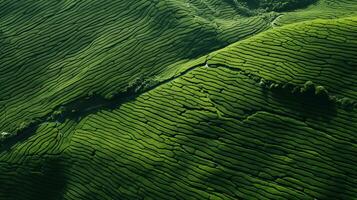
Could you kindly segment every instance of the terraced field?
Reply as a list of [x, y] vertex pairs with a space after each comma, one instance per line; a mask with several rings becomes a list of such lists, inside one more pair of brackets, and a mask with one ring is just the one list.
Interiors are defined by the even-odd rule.
[[357, 199], [357, 0], [280, 0], [276, 1], [268, 0], [164, 0], [108, 1], [104, 0], [68, 1], [0, 0], [0, 199], [20, 200], [25, 199], [218, 199]]

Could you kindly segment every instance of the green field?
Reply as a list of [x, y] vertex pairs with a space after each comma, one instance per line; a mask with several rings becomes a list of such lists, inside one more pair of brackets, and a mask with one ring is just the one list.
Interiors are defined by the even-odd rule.
[[357, 200], [357, 0], [112, 0], [17, 0], [0, 0], [0, 200], [37, 200], [81, 199], [117, 200], [224, 199], [258, 199]]

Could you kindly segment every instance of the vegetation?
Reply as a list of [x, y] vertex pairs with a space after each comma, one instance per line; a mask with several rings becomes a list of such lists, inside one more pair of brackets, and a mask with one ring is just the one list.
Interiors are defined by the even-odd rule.
[[254, 13], [274, 11], [278, 12], [295, 10], [296, 9], [303, 8], [316, 2], [316, 0], [233, 0], [234, 4], [238, 10], [246, 15], [251, 15]]
[[305, 1], [182, 0], [136, 1], [68, 1], [2, 0], [0, 4], [0, 183], [0, 200], [113, 199], [356, 199], [357, 189], [357, 102], [356, 84], [357, 36], [357, 2], [329, 0]]
[[306, 7], [307, 5], [311, 5], [313, 3], [317, 1], [315, 0], [277, 0], [263, 0], [259, 2], [259, 6], [266, 9], [270, 11], [285, 11], [294, 10], [294, 9]]

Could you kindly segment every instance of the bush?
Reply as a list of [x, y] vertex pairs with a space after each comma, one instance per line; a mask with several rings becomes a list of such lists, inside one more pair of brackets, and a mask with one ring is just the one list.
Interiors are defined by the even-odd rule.
[[259, 6], [269, 11], [287, 11], [302, 8], [307, 6], [317, 1], [315, 0], [261, 0]]
[[12, 134], [7, 132], [1, 132], [0, 135], [0, 141], [3, 141], [8, 138], [12, 136]]
[[247, 16], [252, 16], [258, 14], [257, 10], [255, 10], [259, 4], [259, 0], [224, 0], [229, 4], [230, 4], [235, 7], [235, 8], [240, 15]]
[[352, 99], [345, 97], [343, 98], [338, 100], [338, 103], [343, 107], [341, 108], [347, 109], [351, 109], [353, 108], [355, 103]]
[[108, 100], [112, 100], [115, 96], [115, 93], [112, 92], [107, 94], [104, 96], [104, 99]]
[[273, 83], [269, 85], [271, 86], [268, 88], [272, 89], [276, 89], [280, 88], [280, 85], [277, 83]]
[[317, 86], [315, 89], [315, 95], [326, 97], [328, 96], [328, 91], [322, 86]]
[[294, 84], [290, 83], [285, 83], [282, 87], [284, 90], [293, 91], [295, 88]]
[[304, 85], [300, 90], [301, 93], [314, 93], [315, 91], [315, 84], [311, 81], [307, 81]]

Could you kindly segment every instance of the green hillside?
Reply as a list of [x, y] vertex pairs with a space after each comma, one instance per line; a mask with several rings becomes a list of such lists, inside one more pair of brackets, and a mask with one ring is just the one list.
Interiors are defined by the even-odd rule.
[[357, 1], [353, 0], [253, 0], [162, 0], [110, 1], [106, 0], [72, 1], [67, 0], [47, 1], [22, 0], [18, 1], [0, 0], [0, 200], [105, 199], [274, 199], [322, 199], [343, 200], [357, 199]]

